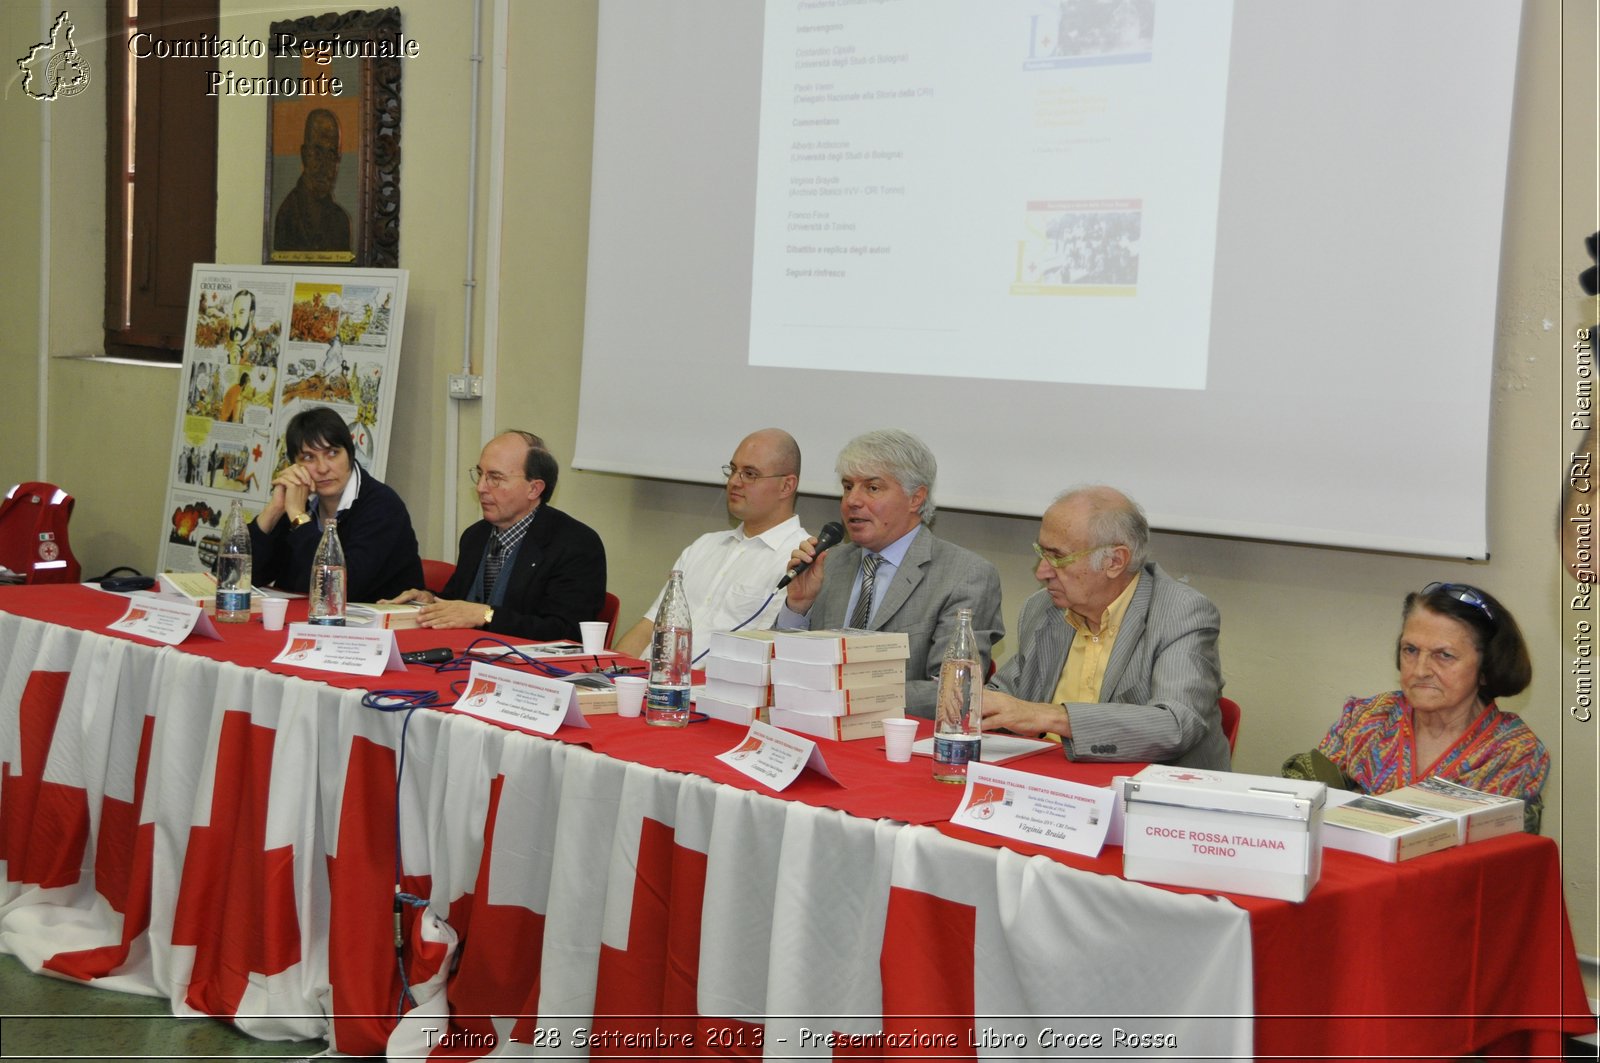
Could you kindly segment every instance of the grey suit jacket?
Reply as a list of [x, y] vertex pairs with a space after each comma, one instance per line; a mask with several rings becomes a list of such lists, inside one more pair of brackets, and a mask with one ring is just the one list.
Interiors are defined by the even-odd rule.
[[[918, 531], [869, 625], [871, 630], [902, 631], [909, 635], [910, 655], [906, 670], [907, 713], [931, 719], [936, 699], [938, 675], [944, 655], [955, 634], [958, 609], [965, 606], [973, 609], [973, 624], [985, 674], [988, 669], [991, 645], [1004, 635], [999, 577], [994, 565], [972, 552], [941, 540], [925, 526]], [[844, 627], [851, 589], [861, 563], [862, 549], [850, 542], [827, 551], [823, 583], [806, 617], [812, 630]]]
[[[1066, 704], [1073, 734], [1066, 751], [1074, 760], [1145, 761], [1227, 771], [1232, 762], [1217, 703], [1222, 684], [1217, 645], [1221, 614], [1201, 593], [1175, 580], [1153, 563], [1147, 563], [1119, 630], [1101, 689], [1102, 702]], [[1027, 701], [1049, 702], [1059, 681], [1075, 632], [1043, 589], [1030, 597], [1021, 610], [1018, 652], [1001, 667], [991, 686]]]

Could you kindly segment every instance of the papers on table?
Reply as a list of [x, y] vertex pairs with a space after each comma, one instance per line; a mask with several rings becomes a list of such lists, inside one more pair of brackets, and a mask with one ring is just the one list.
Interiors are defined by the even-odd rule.
[[[986, 732], [982, 735], [980, 758], [983, 762], [991, 764], [1003, 764], [1050, 749], [1060, 750], [1060, 744], [1045, 740], [1031, 739], [1009, 734]], [[933, 754], [934, 738], [930, 736], [913, 744], [912, 751], [914, 755], [929, 757]]]
[[569, 641], [555, 641], [539, 643], [522, 643], [505, 646], [494, 644], [475, 646], [469, 651], [472, 655], [496, 660], [512, 651], [534, 659], [555, 659], [573, 657], [589, 658], [622, 656], [616, 652], [608, 649], [593, 653], [586, 652], [580, 643]]

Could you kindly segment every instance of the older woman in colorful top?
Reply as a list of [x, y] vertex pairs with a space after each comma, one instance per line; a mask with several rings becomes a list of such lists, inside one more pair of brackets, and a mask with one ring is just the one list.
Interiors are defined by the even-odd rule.
[[1486, 592], [1464, 584], [1436, 583], [1406, 597], [1396, 655], [1402, 689], [1365, 699], [1351, 698], [1315, 751], [1289, 759], [1283, 774], [1303, 778], [1325, 777], [1329, 761], [1350, 788], [1377, 795], [1435, 775], [1487, 793], [1520, 798], [1525, 802], [1525, 829], [1537, 833], [1542, 805], [1540, 794], [1549, 772], [1549, 757], [1544, 746], [1518, 715], [1499, 710], [1495, 699], [1520, 693], [1531, 681], [1531, 662], [1518, 626], [1504, 606]]

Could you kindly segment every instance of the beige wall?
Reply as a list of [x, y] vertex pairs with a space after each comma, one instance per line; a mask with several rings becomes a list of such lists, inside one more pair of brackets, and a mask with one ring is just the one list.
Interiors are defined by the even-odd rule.
[[[1492, 560], [1470, 563], [1174, 534], [1157, 535], [1156, 554], [1170, 572], [1190, 579], [1220, 604], [1227, 692], [1245, 707], [1236, 767], [1270, 774], [1286, 753], [1311, 747], [1347, 697], [1393, 687], [1392, 649], [1402, 593], [1433, 579], [1467, 579], [1492, 589], [1516, 612], [1535, 653], [1536, 683], [1507, 706], [1524, 714], [1556, 755], [1544, 831], [1561, 841], [1579, 951], [1597, 953], [1595, 724], [1573, 721], [1564, 709], [1565, 645], [1570, 625], [1552, 528], [1565, 451], [1563, 383], [1570, 329], [1588, 313], [1572, 283], [1594, 215], [1594, 120], [1569, 113], [1593, 88], [1592, 60], [1577, 49], [1563, 90], [1563, 7], [1528, 4], [1520, 59], [1501, 269], [1490, 479]], [[572, 452], [582, 339], [595, 37], [594, 4], [577, 0], [518, 0], [511, 13], [500, 329], [497, 424], [538, 430], [564, 459]], [[410, 503], [427, 555], [452, 556], [443, 538], [446, 426], [444, 376], [460, 362], [464, 297], [470, 6], [444, 3], [407, 6], [406, 29], [424, 49], [404, 70], [401, 263], [412, 276], [388, 479]], [[87, 571], [154, 561], [177, 381], [171, 369], [57, 360], [49, 373], [47, 474], [80, 496], [72, 536]], [[0, 107], [0, 150], [13, 203], [39, 203], [40, 111], [52, 117], [50, 352], [61, 356], [92, 351], [100, 301], [101, 161], [103, 145], [95, 94], [46, 106], [22, 99], [13, 84]], [[625, 621], [646, 606], [680, 546], [724, 517], [719, 491], [598, 473], [568, 473], [557, 503], [598, 528], [608, 545], [611, 589], [622, 598]], [[39, 278], [20, 268], [0, 290], [0, 360], [11, 410], [0, 422], [0, 480], [28, 479], [39, 464], [32, 405]], [[259, 258], [264, 106], [259, 100], [226, 100], [222, 109], [217, 258], [248, 263]], [[938, 531], [992, 558], [1002, 571], [1008, 627], [1031, 589], [1033, 521], [945, 511]], [[0, 249], [13, 264], [39, 258], [38, 207], [0, 216]], [[18, 54], [40, 34], [37, 5], [0, 5], [6, 55]], [[243, 0], [224, 0], [224, 35], [262, 36], [271, 16]], [[804, 417], [803, 409], [723, 412], [730, 444], [748, 429]], [[463, 466], [471, 462], [482, 438], [477, 409], [468, 405], [456, 435]], [[1592, 6], [1568, 0], [1565, 34], [1577, 42], [1594, 40]], [[1417, 505], [1428, 505], [1429, 469], [1393, 458], [1416, 482]], [[807, 498], [801, 510], [812, 528], [830, 517], [832, 501]], [[454, 502], [462, 524], [476, 515], [463, 483]], [[1417, 417], [1450, 417], [1418, 394]], [[810, 454], [813, 469], [831, 464], [833, 454]], [[1041, 504], [1059, 485], [1042, 484]]]

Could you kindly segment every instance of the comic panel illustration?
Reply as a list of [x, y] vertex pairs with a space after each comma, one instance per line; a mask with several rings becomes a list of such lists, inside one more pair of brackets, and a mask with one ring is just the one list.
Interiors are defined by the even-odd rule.
[[194, 345], [199, 355], [217, 358], [231, 365], [276, 367], [282, 341], [286, 292], [283, 282], [270, 281], [263, 283], [226, 274], [202, 275], [195, 308]]
[[[165, 569], [175, 571], [213, 571], [220, 545], [221, 529], [227, 516], [229, 500], [216, 495], [186, 490], [181, 486], [169, 491], [163, 547], [166, 558]], [[246, 502], [242, 508], [247, 521], [253, 519], [259, 508], [255, 503]]]

